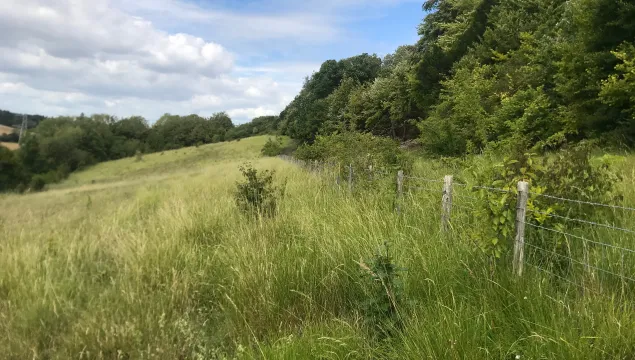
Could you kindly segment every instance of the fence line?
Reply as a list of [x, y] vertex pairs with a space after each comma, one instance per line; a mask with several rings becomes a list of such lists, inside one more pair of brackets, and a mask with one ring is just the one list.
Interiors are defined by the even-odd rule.
[[634, 282], [635, 282], [635, 279], [633, 278], [611, 272], [611, 271], [596, 267], [587, 263], [580, 261], [568, 256], [560, 254], [556, 252], [549, 250], [527, 243], [526, 245], [530, 247], [538, 250], [542, 252], [557, 256], [558, 257], [569, 260], [575, 263], [586, 267], [592, 269], [611, 275], [618, 277], [624, 280], [628, 280]]
[[593, 241], [580, 236], [553, 229], [544, 227], [539, 225], [528, 223], [524, 223], [526, 225], [543, 230], [561, 234], [567, 236], [588, 242], [597, 245], [605, 247], [613, 248], [618, 250], [633, 253], [635, 253], [635, 250], [630, 249], [606, 243]]
[[590, 205], [594, 206], [611, 208], [616, 209], [631, 211], [635, 211], [635, 208], [622, 206], [605, 204], [601, 203], [570, 199], [544, 194], [530, 192], [530, 194], [534, 195], [538, 197], [543, 197], [556, 200], [576, 203], [586, 205]]
[[538, 210], [529, 210], [529, 211], [540, 214], [545, 215], [549, 217], [562, 219], [566, 221], [569, 221], [582, 223], [606, 228], [620, 231], [635, 234], [635, 231], [606, 224], [599, 223], [580, 219], [572, 218], [567, 217], [540, 211]]
[[[552, 195], [535, 193], [530, 191], [528, 182], [519, 182], [518, 189], [506, 189], [479, 185], [475, 185], [453, 182], [452, 176], [448, 175], [443, 180], [407, 175], [400, 171], [392, 173], [386, 170], [374, 168], [370, 166], [362, 171], [370, 181], [392, 179], [396, 182], [397, 195], [396, 210], [400, 215], [403, 211], [404, 201], [404, 191], [409, 193], [418, 192], [426, 192], [430, 194], [440, 195], [441, 219], [441, 231], [450, 231], [454, 227], [450, 226], [453, 208], [468, 211], [475, 211], [474, 202], [459, 202], [453, 200], [469, 199], [475, 201], [488, 200], [454, 191], [454, 187], [460, 188], [470, 191], [481, 190], [506, 194], [514, 194], [518, 196], [516, 207], [516, 229], [514, 243], [514, 253], [513, 266], [515, 275], [522, 276], [524, 265], [529, 265], [543, 272], [579, 287], [586, 289], [586, 287], [532, 263], [533, 257], [526, 259], [524, 253], [525, 247], [566, 260], [573, 264], [584, 266], [587, 272], [593, 270], [619, 279], [623, 282], [630, 282], [635, 283], [635, 277], [625, 274], [624, 261], [624, 253], [635, 254], [635, 250], [615, 244], [593, 240], [561, 230], [547, 227], [526, 216], [527, 213], [538, 214], [571, 222], [599, 227], [630, 234], [635, 234], [634, 230], [588, 220], [574, 218], [528, 208], [527, 201], [529, 195], [555, 200], [599, 207], [631, 211], [635, 211], [635, 208], [566, 198]], [[570, 244], [568, 248], [570, 256], [543, 248], [525, 239], [525, 226], [538, 230], [542, 230], [582, 241], [584, 260], [579, 260], [572, 257]], [[328, 167], [336, 172], [336, 183], [341, 186], [343, 181], [348, 180], [348, 187], [350, 192], [354, 191], [353, 182], [363, 179], [355, 176], [353, 166], [349, 164], [344, 166], [340, 164], [321, 164], [314, 162], [299, 161], [290, 157], [281, 157], [286, 160], [322, 174], [324, 169]], [[591, 263], [589, 259], [589, 251], [586, 247], [590, 244], [602, 247], [601, 263], [606, 260], [605, 249], [611, 249], [621, 253], [621, 274]], [[597, 252], [594, 258], [598, 261]]]

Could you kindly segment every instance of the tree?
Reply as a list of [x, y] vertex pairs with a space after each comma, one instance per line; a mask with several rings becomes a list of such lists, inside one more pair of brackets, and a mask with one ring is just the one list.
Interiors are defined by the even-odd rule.
[[21, 184], [25, 183], [27, 179], [23, 168], [14, 152], [0, 145], [0, 192], [11, 190], [17, 188]]

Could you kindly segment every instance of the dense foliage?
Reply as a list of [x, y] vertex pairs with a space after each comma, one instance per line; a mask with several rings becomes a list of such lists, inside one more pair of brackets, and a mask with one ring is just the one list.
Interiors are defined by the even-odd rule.
[[295, 153], [296, 157], [302, 160], [309, 161], [316, 160], [334, 165], [341, 173], [344, 178], [348, 175], [348, 166], [352, 166], [355, 174], [365, 173], [370, 169], [381, 172], [402, 170], [408, 171], [412, 168], [413, 160], [408, 153], [400, 148], [397, 141], [384, 137], [375, 136], [371, 134], [348, 131], [335, 134], [318, 136], [313, 144], [309, 145], [305, 144], [298, 148]]
[[538, 0], [516, 1], [478, 0], [427, 0], [423, 7], [428, 13], [419, 28], [420, 39], [414, 46], [403, 46], [383, 59], [365, 54], [340, 61], [329, 60], [305, 82], [303, 89], [281, 114], [281, 128], [287, 135], [311, 143], [317, 136], [344, 130], [354, 130], [401, 139], [420, 138], [427, 151], [435, 154], [456, 155], [479, 152], [488, 147], [499, 147], [522, 142], [538, 150], [558, 148], [566, 143], [594, 137], [613, 144], [635, 145], [635, 81], [633, 77], [635, 54], [635, 4], [627, 1], [601, 0]]
[[261, 150], [261, 155], [269, 157], [273, 157], [277, 156], [281, 154], [283, 149], [283, 145], [279, 138], [274, 139], [270, 138], [269, 138]]
[[27, 124], [29, 128], [33, 128], [46, 118], [40, 115], [30, 115], [13, 113], [9, 111], [4, 110], [0, 110], [0, 125], [11, 127], [17, 127], [19, 128], [23, 120], [23, 116], [27, 116]]
[[244, 164], [238, 168], [245, 179], [236, 183], [236, 189], [234, 193], [234, 199], [239, 209], [246, 215], [251, 216], [271, 217], [277, 214], [279, 200], [284, 197], [284, 185], [280, 186], [274, 185], [273, 177], [276, 172], [269, 170], [258, 171], [249, 164]]
[[[569, 198], [584, 202], [601, 203], [614, 203], [620, 198], [615, 185], [619, 182], [619, 178], [610, 168], [609, 163], [602, 158], [593, 163], [591, 156], [592, 147], [585, 143], [539, 158], [529, 153], [516, 153], [504, 159], [502, 163], [475, 170], [477, 183], [502, 190], [495, 193], [483, 188], [476, 189], [481, 207], [475, 214], [482, 226], [474, 229], [473, 237], [485, 252], [498, 258], [509, 248], [513, 237], [516, 218], [517, 196], [517, 183], [522, 180], [529, 183], [531, 193], [528, 197], [526, 221], [537, 226], [559, 229], [564, 227], [563, 219], [574, 218], [603, 222], [613, 214], [605, 208], [587, 205], [583, 203], [564, 203], [556, 199], [541, 196], [541, 194], [565, 194]], [[541, 234], [533, 231], [527, 240], [531, 245], [546, 249], [553, 253], [569, 255], [570, 247], [565, 236], [553, 233]]]

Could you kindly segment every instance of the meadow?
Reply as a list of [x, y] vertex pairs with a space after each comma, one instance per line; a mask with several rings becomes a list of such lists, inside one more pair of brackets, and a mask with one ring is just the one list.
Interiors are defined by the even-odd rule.
[[[439, 231], [440, 194], [426, 191], [407, 194], [401, 216], [394, 211], [394, 184], [390, 177], [371, 190], [357, 189], [353, 195], [335, 185], [332, 177], [310, 172], [279, 158], [262, 158], [258, 152], [268, 138], [257, 137], [231, 142], [170, 151], [98, 164], [41, 193], [0, 196], [0, 358], [13, 359], [371, 359], [630, 359], [635, 357], [635, 311], [629, 287], [618, 293], [609, 288], [596, 297], [531, 269], [519, 279], [504, 264], [496, 267], [472, 244], [469, 230], [475, 226], [468, 206], [462, 211], [458, 196], [450, 233]], [[403, 300], [398, 307], [401, 328], [385, 338], [368, 329], [363, 303], [371, 297], [360, 264], [373, 257], [387, 241], [395, 263], [402, 267]], [[276, 182], [287, 184], [277, 217], [253, 219], [242, 216], [233, 200], [234, 183], [242, 178], [237, 167], [250, 160], [257, 169], [274, 169]], [[635, 204], [635, 161], [626, 157], [619, 162], [625, 203]], [[441, 164], [420, 160], [414, 168], [422, 176], [438, 178], [451, 170]], [[634, 239], [626, 237], [614, 240], [622, 244]], [[593, 238], [609, 236], [599, 231]], [[635, 227], [635, 219], [623, 225]]]

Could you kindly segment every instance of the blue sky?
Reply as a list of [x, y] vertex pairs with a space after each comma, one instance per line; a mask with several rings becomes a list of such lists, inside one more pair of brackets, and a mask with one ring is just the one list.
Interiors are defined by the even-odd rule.
[[424, 16], [420, 0], [250, 0], [237, 1], [221, 0], [3, 0], [0, 4], [0, 48], [4, 56], [0, 57], [0, 107], [11, 111], [49, 115], [73, 115], [81, 113], [109, 113], [119, 116], [142, 115], [153, 123], [162, 113], [210, 115], [218, 111], [227, 111], [238, 124], [257, 116], [276, 114], [297, 94], [304, 78], [328, 59], [338, 59], [366, 52], [382, 56], [405, 44], [413, 44], [417, 39], [416, 28]]

